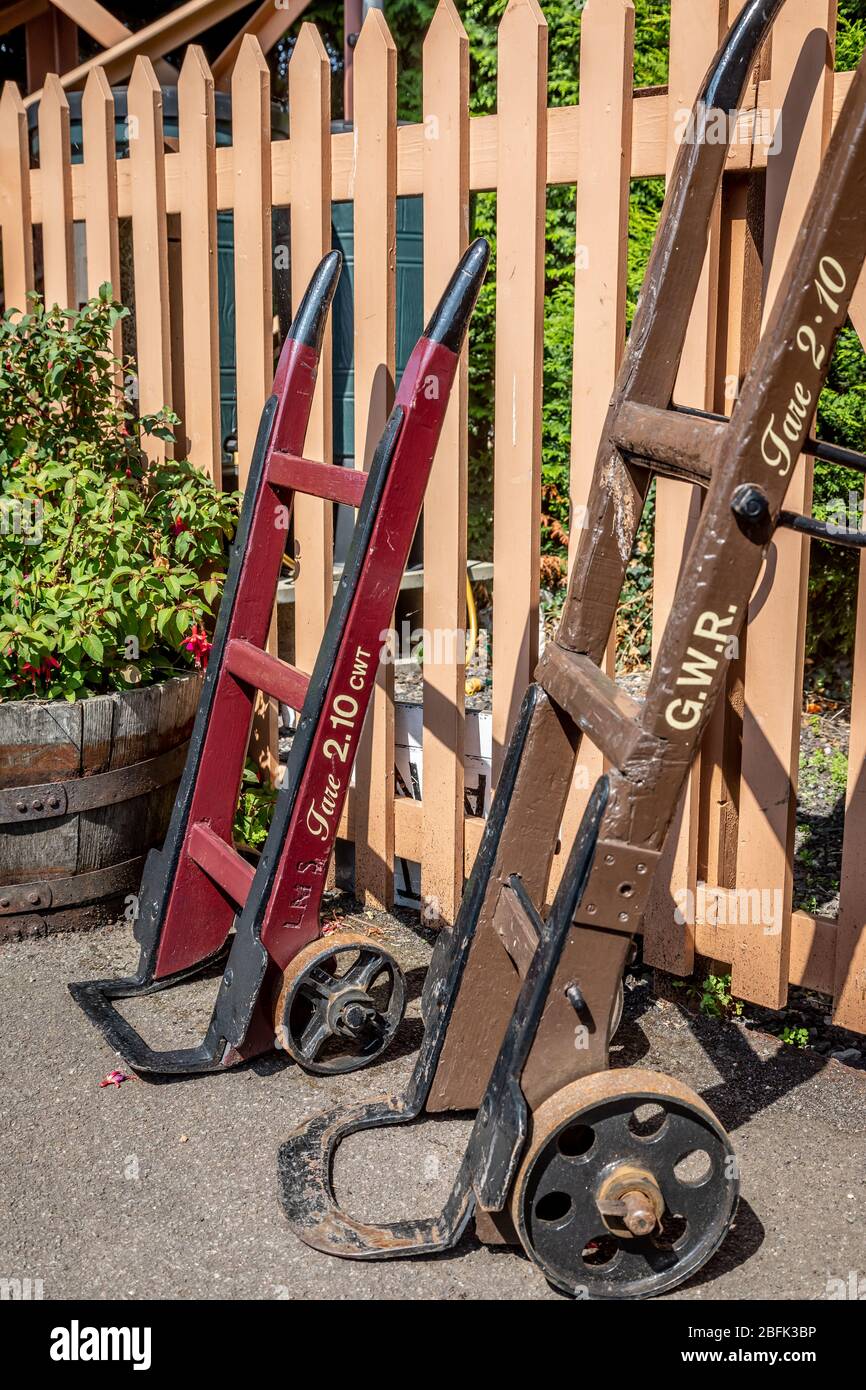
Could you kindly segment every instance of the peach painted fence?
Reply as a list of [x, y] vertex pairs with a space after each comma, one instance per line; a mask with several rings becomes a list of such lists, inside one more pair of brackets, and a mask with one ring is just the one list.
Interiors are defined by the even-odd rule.
[[[0, 103], [0, 208], [5, 301], [19, 307], [34, 281], [34, 228], [40, 227], [46, 298], [67, 305], [75, 298], [73, 223], [85, 225], [88, 289], [119, 280], [120, 221], [131, 218], [140, 408], [172, 403], [182, 418], [190, 459], [220, 478], [217, 209], [234, 209], [239, 473], [242, 486], [273, 367], [271, 207], [291, 208], [291, 285], [296, 295], [331, 242], [331, 201], [355, 200], [355, 457], [364, 467], [389, 410], [396, 366], [396, 197], [421, 194], [424, 200], [424, 299], [432, 307], [468, 238], [470, 192], [497, 191], [492, 735], [494, 773], [538, 654], [546, 187], [560, 183], [576, 188], [579, 253], [576, 261], [571, 494], [575, 514], [586, 497], [597, 440], [625, 337], [626, 256], [630, 182], [671, 171], [678, 130], [739, 0], [672, 0], [669, 89], [633, 91], [634, 12], [628, 0], [588, 0], [582, 14], [579, 106], [548, 108], [546, 23], [535, 0], [511, 0], [500, 25], [498, 113], [470, 118], [468, 40], [452, 0], [440, 0], [423, 48], [423, 123], [396, 125], [396, 49], [381, 11], [369, 12], [355, 53], [355, 131], [331, 134], [329, 60], [315, 27], [304, 24], [289, 66], [290, 137], [271, 141], [269, 73], [255, 37], [243, 39], [232, 78], [233, 146], [216, 148], [214, 83], [200, 48], [188, 48], [178, 90], [179, 140], [165, 145], [161, 90], [149, 59], [138, 57], [128, 90], [130, 158], [115, 159], [114, 107], [107, 78], [98, 66], [89, 73], [83, 99], [84, 163], [70, 163], [69, 105], [57, 78], [46, 81], [39, 110], [40, 167], [30, 169], [25, 107], [9, 86]], [[692, 926], [650, 912], [644, 949], [651, 962], [675, 972], [689, 972], [696, 952], [732, 964], [734, 993], [778, 1007], [791, 980], [834, 995], [837, 1021], [866, 1032], [866, 602], [859, 603], [849, 783], [838, 921], [791, 911], [791, 871], [806, 612], [807, 542], [787, 531], [776, 540], [774, 588], [762, 599], [686, 797], [667, 869], [676, 888], [708, 883], [712, 905]], [[788, 0], [737, 125], [678, 384], [679, 403], [728, 410], [777, 285], [850, 76], [833, 72], [834, 0]], [[424, 664], [423, 801], [395, 796], [393, 667], [382, 667], [344, 834], [355, 840], [357, 883], [372, 904], [392, 902], [395, 858], [422, 863], [422, 891], [450, 923], [484, 823], [464, 807], [464, 670], [460, 652], [432, 653]], [[429, 632], [466, 627], [467, 382], [464, 362], [445, 425], [424, 514], [424, 628]], [[295, 661], [303, 668], [313, 661], [332, 594], [331, 511], [317, 499], [301, 499], [294, 524], [302, 563], [297, 585]], [[661, 631], [697, 498], [670, 481], [659, 481], [654, 602], [655, 632]], [[327, 460], [331, 446], [331, 346], [326, 347], [306, 452]], [[562, 838], [566, 839], [601, 762], [588, 749]], [[803, 462], [792, 486], [793, 505], [808, 504], [811, 474]], [[767, 156], [778, 112], [785, 130], [780, 155]], [[748, 911], [763, 889], [781, 912]], [[851, 320], [866, 328], [863, 294], [858, 292]]]

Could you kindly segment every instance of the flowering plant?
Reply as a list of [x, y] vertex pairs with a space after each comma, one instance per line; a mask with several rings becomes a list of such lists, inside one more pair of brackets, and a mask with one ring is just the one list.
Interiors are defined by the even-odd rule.
[[117, 387], [121, 371], [130, 374], [132, 363], [119, 363], [111, 354], [111, 331], [127, 311], [112, 301], [109, 285], [79, 311], [46, 310], [34, 295], [30, 312], [15, 321], [8, 313], [0, 322], [0, 699], [33, 697], [68, 700], [159, 680], [206, 663], [215, 604], [220, 590], [227, 547], [237, 522], [237, 496], [217, 491], [209, 479], [185, 461], [168, 460], [148, 466], [140, 445], [143, 434], [170, 441], [177, 418], [166, 410], [139, 419]]

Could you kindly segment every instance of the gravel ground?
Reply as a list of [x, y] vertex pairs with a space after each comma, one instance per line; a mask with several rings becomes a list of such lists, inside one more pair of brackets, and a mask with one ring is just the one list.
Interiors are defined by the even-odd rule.
[[[492, 710], [492, 683], [489, 672], [489, 667], [482, 656], [476, 656], [466, 669], [467, 692], [465, 702], [465, 709], [482, 712]], [[416, 663], [405, 662], [399, 665], [395, 672], [395, 700], [404, 703], [423, 703], [423, 669]]]
[[[414, 1003], [391, 1053], [367, 1071], [340, 1078], [311, 1077], [276, 1055], [220, 1075], [156, 1082], [133, 1078], [116, 1089], [98, 1083], [118, 1061], [67, 994], [66, 981], [127, 972], [137, 955], [127, 926], [0, 947], [0, 1016], [4, 1022], [0, 1085], [5, 1140], [0, 1153], [0, 1276], [43, 1279], [45, 1298], [464, 1299], [556, 1300], [541, 1274], [523, 1255], [484, 1248], [471, 1236], [442, 1258], [355, 1265], [312, 1253], [289, 1233], [276, 1201], [276, 1153], [288, 1131], [313, 1110], [402, 1086], [421, 1033], [417, 1001], [430, 943], [405, 920], [379, 915], [363, 919], [367, 927], [395, 950], [408, 973]], [[733, 1231], [711, 1263], [672, 1297], [685, 1300], [826, 1298], [833, 1281], [866, 1271], [866, 1072], [783, 1044], [748, 1023], [723, 1023], [692, 1014], [678, 1003], [652, 997], [648, 973], [638, 967], [628, 979], [626, 1019], [614, 1045], [613, 1064], [653, 1068], [679, 1076], [701, 1093], [731, 1132], [741, 1164], [743, 1198]], [[468, 1122], [450, 1118], [354, 1137], [340, 1154], [336, 1189], [350, 1210], [377, 1220], [432, 1213], [441, 1205], [461, 1155]], [[126, 1005], [129, 1017], [157, 1044], [181, 1045], [201, 1035], [215, 987], [213, 979]]]

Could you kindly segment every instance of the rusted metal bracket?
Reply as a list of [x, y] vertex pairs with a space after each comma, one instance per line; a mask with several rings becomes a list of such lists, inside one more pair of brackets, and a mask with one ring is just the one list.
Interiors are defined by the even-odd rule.
[[661, 857], [660, 852], [611, 840], [600, 840], [586, 892], [575, 920], [594, 926], [608, 925], [620, 932], [636, 931], [640, 923], [652, 890], [654, 870]]

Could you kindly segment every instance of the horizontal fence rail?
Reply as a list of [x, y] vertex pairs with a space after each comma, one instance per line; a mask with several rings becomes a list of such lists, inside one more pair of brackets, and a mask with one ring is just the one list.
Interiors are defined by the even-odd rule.
[[[634, 93], [631, 176], [636, 179], [666, 174], [667, 96], [652, 89], [643, 94], [639, 89]], [[549, 109], [546, 114], [547, 143], [546, 180], [547, 186], [576, 183], [581, 108], [573, 106]], [[469, 186], [473, 193], [498, 189], [498, 115], [470, 116]], [[772, 116], [770, 83], [760, 83], [755, 119], [742, 124], [728, 166], [730, 173], [767, 168], [768, 144], [762, 133]], [[399, 125], [396, 136], [398, 197], [423, 194], [424, 124]], [[332, 201], [351, 201], [354, 197], [354, 135], [345, 132], [332, 134]], [[271, 172], [274, 205], [290, 206], [292, 201], [292, 164], [289, 140], [274, 142], [271, 147]], [[221, 210], [233, 209], [235, 200], [233, 147], [224, 145], [216, 151], [216, 207]], [[179, 154], [170, 152], [165, 155], [166, 208], [170, 214], [181, 211], [182, 174]], [[130, 215], [132, 208], [131, 172], [124, 161], [118, 161], [118, 209], [121, 217]], [[72, 169], [72, 214], [77, 219], [83, 219], [86, 198], [82, 165]], [[43, 222], [43, 180], [40, 168], [31, 170], [31, 222]], [[832, 118], [835, 123], [851, 82], [852, 73], [835, 73], [832, 100]], [[752, 146], [749, 136], [756, 126], [762, 138]]]
[[[397, 53], [382, 12], [369, 11], [355, 53], [354, 129], [332, 133], [328, 55], [314, 26], [303, 24], [289, 66], [289, 136], [272, 138], [269, 72], [257, 39], [249, 34], [219, 69], [233, 97], [232, 144], [217, 144], [215, 85], [201, 48], [189, 46], [178, 83], [178, 136], [166, 142], [162, 91], [149, 58], [137, 56], [128, 87], [128, 158], [117, 158], [111, 75], [88, 63], [83, 98], [83, 163], [71, 162], [69, 97], [57, 78], [46, 79], [38, 110], [39, 164], [31, 168], [26, 106], [10, 84], [0, 99], [0, 225], [5, 305], [21, 309], [40, 269], [47, 301], [74, 304], [82, 223], [87, 292], [127, 274], [133, 287], [139, 409], [170, 405], [182, 420], [177, 449], [221, 483], [217, 213], [234, 210], [239, 483], [243, 486], [275, 355], [273, 209], [289, 209], [292, 294], [295, 299], [331, 239], [332, 203], [354, 202], [355, 462], [364, 468], [392, 402], [396, 367], [396, 199], [423, 197], [424, 309], [434, 305], [469, 237], [470, 193], [497, 193], [493, 593], [493, 777], [538, 649], [546, 188], [574, 186], [578, 224], [570, 494], [574, 517], [587, 497], [596, 442], [625, 340], [629, 193], [632, 180], [669, 174], [683, 122], [718, 42], [743, 0], [672, 0], [669, 89], [633, 90], [634, 13], [629, 0], [588, 0], [581, 13], [580, 105], [547, 107], [547, 26], [536, 0], [510, 0], [500, 24], [498, 113], [471, 117], [468, 39], [453, 2], [440, 0], [423, 47], [423, 121], [397, 125]], [[754, 623], [684, 799], [657, 904], [686, 888], [703, 907], [692, 923], [649, 910], [644, 941], [647, 961], [680, 974], [692, 970], [696, 954], [732, 965], [735, 994], [773, 1007], [783, 1005], [790, 982], [833, 995], [836, 1022], [866, 1033], [866, 783], [862, 769], [866, 723], [866, 597], [858, 605], [849, 772], [838, 921], [792, 910], [791, 871], [802, 699], [808, 541], [787, 532], [779, 538], [775, 590]], [[741, 381], [786, 260], [852, 74], [833, 72], [834, 0], [788, 0], [739, 116], [677, 388], [677, 403], [728, 411], [727, 381]], [[433, 916], [451, 923], [481, 838], [484, 820], [464, 807], [464, 645], [425, 653], [422, 749], [425, 797], [396, 796], [393, 667], [383, 664], [341, 835], [355, 842], [356, 889], [374, 905], [392, 904], [396, 863], [420, 863], [423, 898]], [[424, 522], [424, 621], [426, 630], [462, 632], [466, 625], [467, 365], [464, 356], [435, 462]], [[295, 660], [309, 669], [325, 626], [334, 587], [331, 507], [307, 498], [296, 514]], [[659, 480], [653, 619], [659, 638], [699, 498]], [[331, 462], [332, 350], [326, 342], [305, 453]], [[567, 844], [602, 759], [586, 746], [562, 834]], [[794, 80], [812, 99], [783, 129], [797, 147], [775, 161], [768, 152]], [[781, 895], [770, 923], [748, 916], [763, 891]], [[812, 479], [804, 460], [793, 483], [794, 506], [808, 505]], [[850, 314], [856, 330], [866, 331], [866, 294], [859, 288]], [[153, 439], [145, 447], [156, 462], [166, 447]], [[122, 267], [125, 225], [131, 264]], [[824, 29], [826, 49], [807, 40]]]

